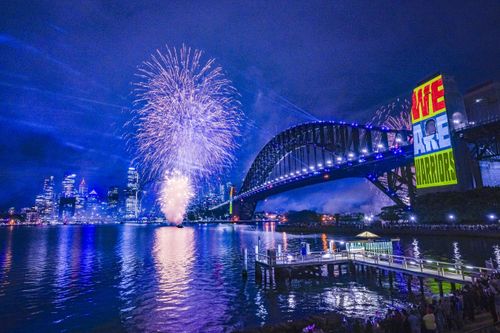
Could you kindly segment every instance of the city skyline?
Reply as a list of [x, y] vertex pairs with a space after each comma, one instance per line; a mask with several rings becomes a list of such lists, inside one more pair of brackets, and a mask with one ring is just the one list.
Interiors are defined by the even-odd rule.
[[[122, 221], [138, 221], [145, 217], [154, 220], [161, 217], [158, 203], [151, 199], [147, 206], [143, 204], [147, 192], [141, 189], [141, 182], [139, 174], [136, 168], [130, 167], [126, 170], [125, 185], [121, 186], [112, 185], [105, 190], [98, 193], [94, 186], [89, 186], [89, 180], [74, 173], [70, 173], [58, 178], [54, 176], [48, 176], [43, 179], [40, 193], [20, 206], [12, 206], [0, 212], [12, 215], [24, 216], [26, 223], [80, 222], [88, 219], [113, 218], [113, 222]], [[191, 202], [189, 210], [199, 217], [199, 212], [206, 211], [211, 207], [229, 199], [229, 192], [232, 186], [231, 182], [218, 182], [200, 190], [200, 194]]]

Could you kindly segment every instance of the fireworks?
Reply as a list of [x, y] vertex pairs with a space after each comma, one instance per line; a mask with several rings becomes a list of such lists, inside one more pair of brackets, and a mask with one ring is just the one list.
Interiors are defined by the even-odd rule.
[[[400, 96], [385, 104], [379, 106], [375, 111], [374, 115], [368, 124], [376, 126], [384, 126], [389, 128], [398, 130], [403, 129], [409, 130], [412, 128], [411, 121], [411, 99]], [[387, 198], [384, 193], [372, 186], [371, 189], [380, 200], [386, 200]], [[380, 176], [379, 180], [384, 183], [389, 182], [385, 176]], [[389, 132], [388, 137], [389, 141], [392, 142], [395, 134]], [[372, 137], [376, 140], [380, 139], [380, 132]]]
[[161, 182], [159, 203], [168, 220], [177, 223], [181, 222], [195, 185], [212, 175], [221, 172], [234, 161], [234, 152], [242, 116], [236, 90], [224, 76], [222, 68], [215, 65], [214, 59], [210, 59], [205, 63], [201, 62], [202, 52], [183, 46], [180, 50], [167, 48], [165, 54], [158, 51], [140, 67], [138, 75], [141, 81], [136, 84], [135, 116], [133, 121], [136, 128], [137, 150], [140, 161], [149, 178]]
[[407, 98], [399, 97], [389, 103], [381, 106], [376, 110], [369, 124], [377, 126], [385, 126], [392, 129], [411, 129], [411, 119], [410, 115], [411, 105], [411, 101]]

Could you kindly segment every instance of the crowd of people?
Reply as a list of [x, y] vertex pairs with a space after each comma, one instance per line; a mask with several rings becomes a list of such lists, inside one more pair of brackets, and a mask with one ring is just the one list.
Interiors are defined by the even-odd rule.
[[[365, 320], [358, 319], [350, 320], [345, 319], [341, 328], [334, 332], [375, 333], [428, 333], [461, 332], [467, 322], [474, 322], [478, 313], [488, 311], [491, 315], [494, 323], [498, 323], [500, 318], [500, 273], [495, 275], [485, 276], [479, 279], [471, 285], [466, 285], [463, 289], [441, 298], [429, 298], [423, 297], [420, 302], [407, 309], [389, 309], [383, 318], [369, 318]], [[322, 329], [316, 326], [304, 328], [303, 333], [324, 333]]]

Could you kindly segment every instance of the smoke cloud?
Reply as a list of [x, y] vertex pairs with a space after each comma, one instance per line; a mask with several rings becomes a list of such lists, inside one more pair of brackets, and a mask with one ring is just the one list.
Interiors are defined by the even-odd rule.
[[180, 174], [166, 175], [163, 181], [161, 184], [159, 200], [162, 213], [164, 214], [168, 221], [177, 224], [181, 224], [189, 203], [194, 194], [192, 185], [190, 179], [186, 176]]

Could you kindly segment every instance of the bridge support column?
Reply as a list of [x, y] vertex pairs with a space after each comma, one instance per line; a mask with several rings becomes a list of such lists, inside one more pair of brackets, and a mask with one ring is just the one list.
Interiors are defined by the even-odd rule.
[[408, 275], [407, 280], [407, 290], [409, 294], [412, 294], [412, 281], [413, 277], [412, 275]]
[[456, 284], [452, 282], [451, 285], [451, 291], [454, 292], [456, 291]]
[[262, 281], [262, 269], [260, 265], [256, 261], [255, 266], [255, 278], [257, 283], [263, 282]]
[[441, 280], [436, 280], [438, 284], [440, 297], [443, 297], [444, 296], [443, 285]]
[[239, 221], [250, 220], [254, 217], [253, 216], [257, 203], [256, 201], [248, 200], [241, 200], [239, 201], [234, 201], [233, 206], [233, 216], [231, 217], [238, 217]]
[[333, 264], [328, 264], [327, 267], [327, 272], [328, 276], [332, 276], [332, 278], [335, 274], [334, 275], [335, 267]]
[[248, 276], [248, 252], [247, 248], [245, 248], [243, 249], [244, 263], [242, 272], [242, 276], [245, 281]]
[[423, 296], [424, 292], [424, 279], [423, 277], [419, 277], [420, 292]]
[[356, 274], [356, 265], [352, 263], [349, 263], [349, 268], [350, 274], [355, 276]]
[[394, 289], [393, 288], [393, 272], [389, 271], [388, 273], [389, 281], [390, 290]]
[[338, 277], [341, 277], [343, 274], [343, 270], [342, 272], [343, 268], [343, 266], [344, 265], [340, 264], [337, 266], [338, 270]]
[[379, 286], [382, 286], [382, 280], [383, 274], [383, 270], [380, 269], [377, 271], [378, 275], [377, 273], [378, 277], [378, 282]]
[[267, 284], [267, 270], [264, 266], [263, 268], [263, 280], [264, 288]]

